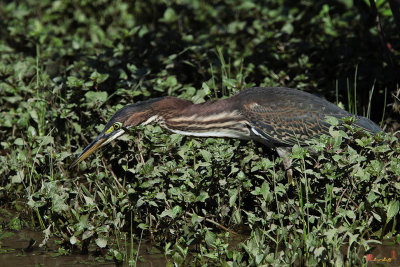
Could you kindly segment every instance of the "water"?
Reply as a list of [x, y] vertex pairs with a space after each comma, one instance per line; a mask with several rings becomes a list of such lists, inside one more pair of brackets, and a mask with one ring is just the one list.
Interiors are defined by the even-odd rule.
[[[82, 255], [78, 252], [65, 256], [57, 256], [58, 249], [59, 245], [56, 244], [54, 239], [50, 239], [47, 243], [46, 248], [40, 248], [39, 245], [43, 238], [43, 233], [29, 230], [14, 231], [14, 235], [1, 240], [0, 267], [19, 266], [48, 266], [61, 267], [72, 266], [76, 267], [93, 265], [94, 266], [108, 267], [123, 266], [129, 266], [125, 263], [122, 265], [117, 265], [112, 261], [104, 262], [97, 260], [94, 255]], [[141, 267], [154, 266], [166, 266], [166, 261], [163, 254], [149, 254], [150, 248], [151, 248], [150, 244], [142, 243], [140, 246], [139, 256], [145, 261], [138, 261], [136, 265]], [[35, 240], [36, 242], [29, 250], [28, 248], [31, 240]], [[136, 244], [134, 248], [138, 248]]]
[[[57, 256], [58, 248], [61, 246], [57, 244], [55, 239], [50, 239], [47, 243], [46, 248], [40, 248], [39, 243], [43, 240], [43, 235], [40, 231], [26, 230], [15, 231], [13, 235], [1, 240], [0, 255], [0, 267], [17, 266], [48, 266], [61, 267], [72, 266], [76, 267], [93, 265], [103, 267], [128, 266], [128, 264], [117, 265], [112, 261], [104, 262], [100, 261], [91, 253], [88, 255], [82, 255], [77, 251], [66, 256]], [[400, 266], [400, 245], [375, 245], [366, 255], [367, 266]], [[136, 265], [140, 267], [155, 266], [166, 266], [166, 261], [165, 256], [160, 253], [150, 254], [151, 248], [151, 244], [143, 242], [140, 246], [139, 257], [145, 261], [138, 261]], [[31, 240], [36, 240], [36, 243], [32, 246], [31, 251], [26, 251], [29, 246]], [[133, 246], [137, 249], [137, 243]]]

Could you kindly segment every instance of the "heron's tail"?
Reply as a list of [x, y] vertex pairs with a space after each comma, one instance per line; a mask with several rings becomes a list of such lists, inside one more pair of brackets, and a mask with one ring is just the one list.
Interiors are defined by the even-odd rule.
[[359, 116], [357, 116], [357, 119], [355, 123], [358, 126], [365, 129], [370, 132], [374, 134], [379, 132], [383, 131], [379, 126], [372, 121], [367, 118]]

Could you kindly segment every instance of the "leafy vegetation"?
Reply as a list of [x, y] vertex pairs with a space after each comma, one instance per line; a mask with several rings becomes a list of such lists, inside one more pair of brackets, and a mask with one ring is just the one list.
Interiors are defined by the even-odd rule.
[[[263, 2], [222, 0], [211, 2], [178, 0], [174, 1], [39, 1], [27, 0], [22, 2], [6, 1], [0, 2], [0, 160], [0, 198], [3, 209], [17, 210], [21, 215], [9, 222], [6, 229], [17, 230], [26, 226], [41, 228], [46, 236], [55, 235], [61, 239], [60, 252], [70, 253], [77, 248], [85, 252], [92, 246], [105, 253], [105, 257], [134, 264], [139, 256], [127, 244], [149, 240], [164, 253], [168, 262], [180, 265], [202, 265], [207, 263], [226, 266], [286, 264], [365, 264], [364, 253], [374, 245], [388, 239], [399, 244], [400, 145], [394, 132], [399, 128], [398, 84], [399, 36], [389, 4], [385, 1], [288, 1], [276, 0]], [[67, 170], [73, 158], [102, 128], [115, 111], [127, 104], [159, 96], [172, 95], [198, 102], [229, 96], [252, 85], [294, 87], [321, 95], [359, 114], [370, 115], [373, 120], [382, 123], [388, 133], [371, 136], [352, 127], [350, 118], [345, 129], [332, 126], [329, 136], [324, 136], [312, 143], [309, 148], [293, 147], [295, 184], [288, 183], [280, 159], [274, 152], [259, 144], [237, 140], [187, 137], [169, 133], [155, 125], [139, 127], [95, 156], [85, 160], [77, 169]], [[381, 27], [375, 24], [377, 14]]]

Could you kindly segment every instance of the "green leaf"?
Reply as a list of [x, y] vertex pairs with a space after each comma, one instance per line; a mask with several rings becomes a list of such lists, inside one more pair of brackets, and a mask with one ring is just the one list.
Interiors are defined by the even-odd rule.
[[164, 210], [160, 215], [161, 218], [167, 216], [173, 219], [177, 217], [177, 215], [178, 215], [182, 212], [182, 208], [180, 206], [176, 206], [171, 210], [172, 209], [166, 210]]
[[230, 198], [229, 199], [229, 203], [230, 207], [236, 206], [235, 205], [238, 195], [239, 191], [238, 189], [231, 189], [229, 190], [228, 190]]
[[8, 222], [8, 227], [10, 227], [10, 229], [19, 231], [20, 229], [21, 231], [22, 226], [22, 222], [18, 217], [14, 217], [14, 219], [13, 217], [9, 223]]
[[346, 216], [350, 218], [351, 219], [355, 219], [356, 218], [356, 214], [353, 212], [355, 211], [349, 210], [346, 211]]
[[46, 135], [48, 136], [43, 136], [41, 139], [41, 144], [42, 146], [46, 146], [50, 144], [54, 144], [54, 138], [51, 136]]
[[109, 75], [110, 74], [102, 74], [96, 71], [95, 71], [90, 75], [90, 79], [94, 81], [99, 84], [102, 83], [108, 79]]
[[86, 100], [89, 106], [93, 106], [97, 103], [102, 103], [106, 101], [108, 96], [107, 92], [98, 92], [90, 91], [85, 94]]
[[389, 204], [388, 206], [387, 213], [387, 222], [389, 222], [394, 216], [398, 215], [399, 211], [399, 207], [400, 201], [398, 200], [394, 201], [393, 199]]
[[246, 10], [246, 11], [257, 7], [257, 5], [251, 1], [244, 1], [239, 5], [238, 9], [245, 10]]
[[116, 250], [112, 250], [112, 252], [116, 261], [118, 262], [122, 262], [123, 258], [123, 257], [122, 253]]
[[294, 29], [293, 25], [290, 23], [286, 23], [281, 29], [282, 32], [289, 34], [289, 35], [293, 33]]
[[107, 240], [104, 238], [100, 238], [100, 237], [95, 240], [95, 241], [98, 247], [103, 248], [105, 248], [107, 245]]
[[264, 170], [266, 170], [271, 169], [274, 165], [274, 163], [270, 160], [267, 158], [263, 158], [261, 162]]
[[164, 15], [162, 21], [168, 23], [176, 21], [178, 17], [174, 9], [170, 8], [167, 8], [164, 13]]
[[353, 0], [339, 0], [339, 2], [343, 3], [346, 7], [348, 9], [352, 8], [353, 6]]
[[84, 84], [84, 80], [82, 80], [74, 76], [69, 76], [67, 79], [67, 83], [68, 87], [72, 88], [75, 87], [82, 87]]
[[16, 175], [15, 175], [11, 177], [11, 181], [13, 184], [16, 183], [20, 183], [22, 182], [24, 178], [24, 174], [23, 170], [19, 170]]
[[201, 191], [199, 195], [196, 197], [196, 201], [204, 202], [205, 200], [209, 198], [209, 194], [205, 191]]
[[165, 192], [158, 192], [155, 197], [158, 199], [163, 200], [167, 199], [166, 198], [166, 196]]
[[266, 199], [267, 201], [268, 197], [272, 197], [272, 195], [270, 191], [270, 187], [268, 182], [267, 181], [263, 181], [265, 182], [263, 183], [261, 188], [261, 192], [265, 201]]
[[73, 245], [77, 243], [78, 240], [77, 239], [75, 236], [72, 236], [70, 239], [70, 243]]
[[149, 229], [149, 225], [142, 223], [141, 222], [138, 226], [140, 229], [145, 230]]
[[213, 232], [209, 231], [207, 231], [205, 236], [205, 240], [207, 244], [208, 245], [212, 247], [214, 247], [215, 246], [216, 236]]
[[4, 100], [12, 104], [14, 104], [22, 100], [23, 99], [20, 95], [16, 95], [16, 96], [7, 97], [3, 96], [2, 97]]
[[380, 198], [372, 191], [371, 190], [368, 194], [367, 199], [369, 203], [374, 203], [376, 199]]
[[32, 119], [37, 123], [39, 123], [39, 117], [36, 110], [34, 109], [33, 109], [29, 111], [29, 113]]
[[87, 230], [89, 231], [85, 231], [82, 236], [82, 240], [88, 239], [89, 238], [93, 236], [94, 232], [95, 231]]
[[212, 155], [209, 151], [205, 150], [201, 149], [203, 150], [200, 150], [200, 152], [205, 160], [207, 162], [211, 162]]
[[181, 206], [177, 206], [179, 205], [175, 206], [172, 210], [172, 215], [173, 217], [171, 218], [176, 218], [177, 216], [177, 215], [181, 214], [182, 210]]
[[326, 248], [324, 247], [318, 247], [320, 248], [316, 248], [314, 251], [314, 255], [318, 258], [321, 257], [322, 259], [323, 254], [326, 250]]
[[90, 197], [88, 197], [84, 195], [83, 196], [87, 205], [94, 205], [95, 204], [93, 199]]
[[200, 217], [195, 213], [193, 213], [191, 220], [192, 224], [195, 225], [200, 223], [205, 219], [201, 217]]
[[297, 144], [295, 144], [292, 149], [292, 155], [293, 159], [302, 159], [306, 156], [307, 152], [307, 148], [304, 148]]
[[24, 140], [21, 138], [17, 138], [14, 140], [14, 144], [20, 146], [24, 145]]
[[65, 203], [66, 199], [66, 195], [64, 194], [58, 195], [60, 194], [54, 194], [52, 197], [52, 207], [54, 211], [60, 213], [69, 209], [69, 206]]
[[89, 214], [85, 214], [79, 217], [79, 223], [77, 225], [77, 230], [80, 231], [86, 229], [88, 226], [88, 220]]
[[332, 126], [337, 126], [339, 123], [338, 119], [336, 117], [330, 116], [326, 116], [324, 120]]
[[377, 213], [372, 211], [372, 214], [375, 219], [380, 222], [382, 221], [382, 220], [381, 216]]

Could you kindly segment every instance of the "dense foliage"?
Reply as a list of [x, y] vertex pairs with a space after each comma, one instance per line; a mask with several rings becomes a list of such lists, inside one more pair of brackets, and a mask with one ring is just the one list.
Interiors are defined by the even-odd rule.
[[[49, 1], [20, 0], [0, 2], [0, 184], [0, 203], [4, 209], [18, 210], [24, 226], [39, 227], [65, 241], [60, 245], [68, 252], [76, 248], [85, 251], [91, 243], [98, 249], [107, 247], [107, 256], [120, 260], [133, 259], [121, 241], [149, 239], [172, 261], [182, 265], [211, 263], [230, 266], [293, 263], [361, 264], [365, 259], [362, 254], [384, 238], [400, 242], [399, 222], [400, 176], [400, 147], [395, 132], [399, 127], [398, 74], [400, 37], [389, 4], [384, 1], [341, 0], [333, 1], [198, 1], [194, 0], [158, 1]], [[198, 102], [229, 96], [252, 85], [293, 87], [320, 95], [358, 114], [369, 115], [389, 132], [374, 137], [353, 128], [350, 120], [345, 129], [332, 126], [330, 136], [323, 136], [307, 148], [293, 147], [295, 181], [288, 183], [280, 158], [274, 152], [259, 144], [235, 140], [185, 137], [167, 132], [155, 125], [139, 127], [108, 148], [80, 164], [79, 168], [67, 170], [75, 155], [95, 137], [110, 116], [126, 104], [159, 96], [172, 95]]]

